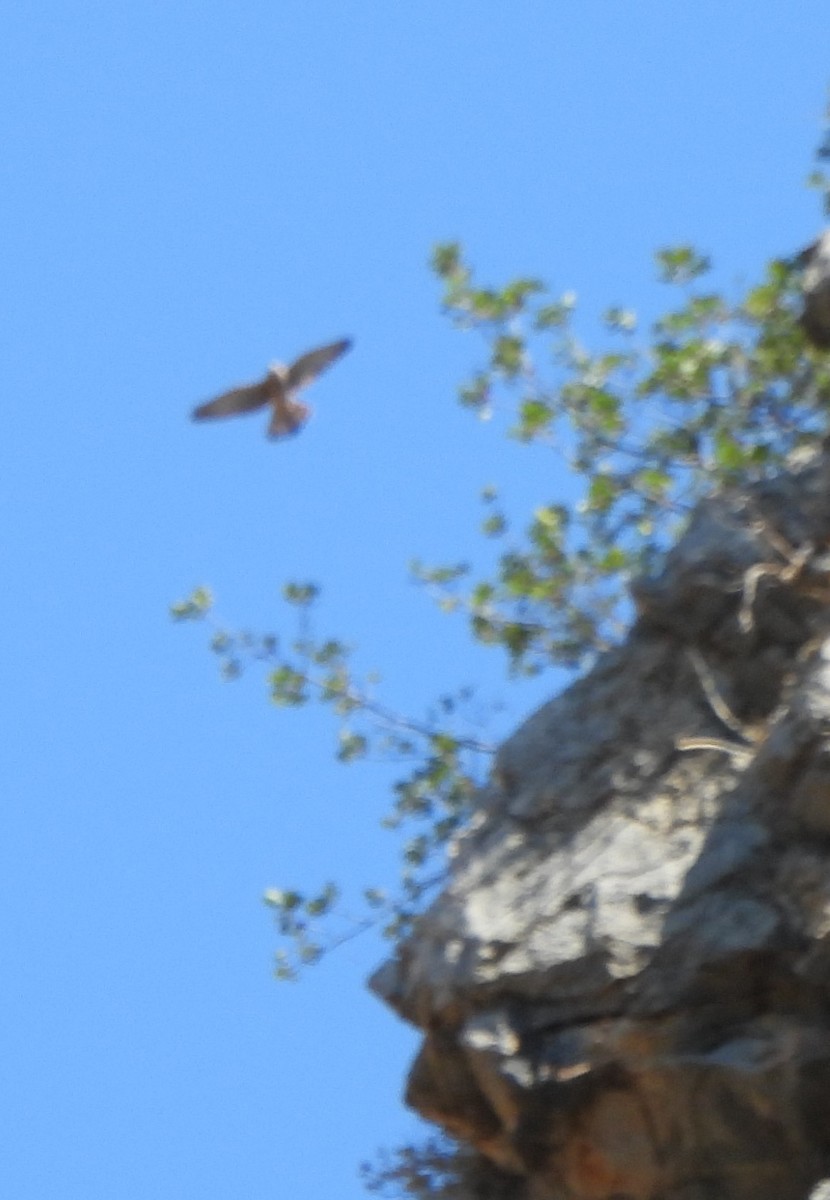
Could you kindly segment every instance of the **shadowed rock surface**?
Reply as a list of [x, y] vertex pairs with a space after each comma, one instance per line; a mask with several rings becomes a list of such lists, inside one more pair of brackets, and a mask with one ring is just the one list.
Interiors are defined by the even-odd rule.
[[638, 617], [625, 645], [603, 657], [589, 674], [535, 713], [501, 748], [471, 826], [455, 845], [448, 883], [409, 938], [371, 980], [374, 990], [425, 1035], [406, 1087], [410, 1105], [492, 1161], [501, 1188], [512, 1172], [516, 1200], [675, 1200], [802, 1200], [830, 1171], [830, 558], [830, 462], [822, 457], [748, 492], [704, 501], [658, 576], [633, 589]]
[[799, 260], [803, 267], [802, 285], [804, 296], [804, 308], [800, 322], [808, 339], [817, 348], [830, 350], [830, 230], [826, 230], [807, 250], [800, 255]]

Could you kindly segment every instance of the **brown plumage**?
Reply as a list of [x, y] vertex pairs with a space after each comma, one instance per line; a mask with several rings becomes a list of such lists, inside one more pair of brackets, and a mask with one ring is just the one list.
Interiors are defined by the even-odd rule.
[[351, 347], [351, 339], [344, 339], [313, 350], [301, 356], [291, 365], [276, 363], [271, 364], [265, 377], [260, 381], [232, 389], [197, 407], [192, 414], [194, 420], [206, 420], [251, 412], [270, 405], [272, 412], [267, 434], [271, 438], [276, 439], [294, 434], [306, 423], [312, 410], [294, 398], [299, 391], [310, 383], [323, 371]]

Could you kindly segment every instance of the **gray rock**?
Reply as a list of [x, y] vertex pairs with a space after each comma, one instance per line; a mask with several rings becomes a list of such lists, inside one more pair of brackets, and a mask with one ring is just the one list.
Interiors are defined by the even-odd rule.
[[806, 336], [813, 345], [821, 349], [830, 349], [830, 230], [826, 230], [818, 239], [799, 256], [798, 261], [803, 268], [802, 284], [804, 299], [804, 306], [801, 321]]
[[628, 639], [571, 688], [542, 707], [502, 746], [471, 825], [454, 845], [448, 884], [407, 939], [372, 979], [373, 990], [425, 1033], [406, 1094], [413, 1107], [525, 1183], [532, 1200], [709, 1200], [802, 1200], [830, 1170], [830, 675], [830, 576], [824, 550], [830, 542], [830, 461], [821, 457], [747, 493], [705, 501], [658, 576], [634, 588], [638, 617]]

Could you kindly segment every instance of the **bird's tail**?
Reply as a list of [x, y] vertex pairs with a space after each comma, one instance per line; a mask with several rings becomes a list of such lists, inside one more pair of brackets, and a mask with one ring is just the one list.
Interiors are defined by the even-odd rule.
[[286, 400], [283, 404], [275, 406], [268, 430], [268, 438], [277, 439], [296, 434], [309, 418], [311, 411], [309, 406], [297, 401]]

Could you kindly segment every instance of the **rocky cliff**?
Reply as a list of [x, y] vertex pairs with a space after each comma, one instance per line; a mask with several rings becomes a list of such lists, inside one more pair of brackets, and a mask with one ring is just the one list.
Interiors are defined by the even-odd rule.
[[375, 991], [424, 1034], [407, 1086], [407, 1103], [484, 1156], [510, 1194], [540, 1200], [674, 1199], [799, 1200], [830, 1170], [830, 462], [817, 456], [770, 482], [704, 502], [658, 576], [633, 589], [638, 616], [627, 641], [572, 687], [538, 711], [502, 746], [472, 824], [454, 847], [448, 884], [409, 938], [371, 980]]

